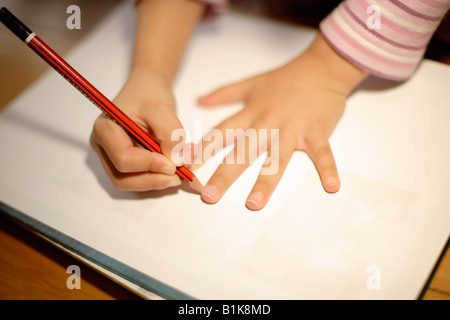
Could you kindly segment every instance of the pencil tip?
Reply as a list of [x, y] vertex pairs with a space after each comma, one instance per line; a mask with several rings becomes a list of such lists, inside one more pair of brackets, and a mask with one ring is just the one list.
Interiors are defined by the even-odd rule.
[[191, 188], [196, 191], [197, 191], [200, 195], [202, 191], [204, 186], [202, 185], [196, 177], [194, 177], [192, 181], [188, 183], [190, 187]]

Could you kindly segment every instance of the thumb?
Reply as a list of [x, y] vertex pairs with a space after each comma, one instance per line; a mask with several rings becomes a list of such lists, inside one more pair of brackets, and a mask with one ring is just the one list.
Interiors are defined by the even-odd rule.
[[144, 115], [145, 119], [143, 119], [148, 125], [161, 146], [161, 150], [164, 155], [177, 166], [181, 166], [183, 163], [183, 154], [186, 137], [186, 134], [181, 122], [171, 108], [162, 108], [158, 110], [152, 110], [152, 113], [148, 112]]
[[205, 106], [211, 106], [228, 103], [238, 102], [244, 100], [248, 94], [250, 88], [251, 82], [251, 78], [243, 81], [222, 87], [207, 95], [203, 96], [198, 99], [198, 104]]

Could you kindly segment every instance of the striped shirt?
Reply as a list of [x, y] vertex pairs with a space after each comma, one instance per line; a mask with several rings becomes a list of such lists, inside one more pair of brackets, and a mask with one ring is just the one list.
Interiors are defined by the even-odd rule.
[[[421, 61], [431, 38], [450, 7], [450, 0], [345, 0], [321, 22], [319, 28], [322, 35], [337, 52], [355, 65], [380, 77], [399, 81], [406, 80], [411, 77]], [[226, 0], [198, 0], [210, 5], [208, 10], [219, 13], [224, 12], [226, 5]]]
[[411, 76], [422, 59], [431, 38], [450, 6], [450, 0], [347, 0], [342, 2], [328, 17], [321, 22], [320, 27], [321, 33], [334, 48], [338, 52], [354, 64], [378, 76], [394, 80], [406, 80]]

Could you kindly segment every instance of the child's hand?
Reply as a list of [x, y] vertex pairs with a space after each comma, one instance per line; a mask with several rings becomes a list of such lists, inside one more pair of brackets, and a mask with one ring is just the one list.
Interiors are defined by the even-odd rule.
[[143, 191], [155, 189], [161, 189], [181, 184], [179, 177], [175, 174], [176, 166], [170, 159], [171, 150], [178, 142], [171, 142], [171, 135], [173, 130], [183, 128], [175, 113], [175, 102], [169, 85], [165, 79], [142, 68], [134, 68], [126, 84], [114, 101], [116, 105], [134, 121], [152, 134], [160, 144], [164, 155], [146, 150], [139, 145], [118, 125], [102, 114], [95, 122], [90, 140], [93, 148], [99, 156], [105, 170], [116, 187], [123, 190]]
[[[344, 111], [346, 99], [352, 89], [368, 74], [349, 63], [332, 50], [320, 35], [306, 52], [290, 63], [278, 69], [217, 90], [211, 94], [199, 99], [199, 103], [205, 106], [210, 106], [232, 102], [243, 101], [246, 105], [240, 112], [222, 122], [217, 128], [222, 131], [222, 136], [226, 137], [226, 129], [259, 129], [279, 129], [279, 154], [273, 154], [269, 133], [267, 141], [258, 141], [259, 147], [266, 149], [271, 158], [279, 157], [279, 169], [273, 174], [259, 176], [246, 202], [248, 209], [259, 210], [265, 206], [278, 183], [295, 149], [302, 150], [308, 154], [316, 166], [325, 190], [331, 193], [339, 191], [340, 182], [334, 158], [328, 140]], [[229, 187], [239, 176], [249, 164], [227, 164], [225, 160], [215, 172], [203, 190], [202, 197], [206, 203], [216, 203]], [[246, 153], [256, 146], [246, 146]], [[208, 145], [204, 140], [202, 153]], [[231, 152], [239, 153], [236, 149]]]

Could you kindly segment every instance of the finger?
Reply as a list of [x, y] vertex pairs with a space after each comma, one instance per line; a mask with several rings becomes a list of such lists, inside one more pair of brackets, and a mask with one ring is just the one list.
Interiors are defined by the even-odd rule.
[[340, 187], [340, 181], [334, 157], [329, 143], [327, 138], [320, 134], [316, 134], [311, 137], [307, 142], [308, 153], [315, 165], [319, 173], [321, 180], [323, 186], [326, 191], [330, 193], [334, 193], [338, 191]]
[[147, 172], [131, 173], [123, 173], [117, 170], [115, 166], [107, 155], [103, 148], [91, 138], [91, 143], [93, 148], [99, 156], [102, 166], [116, 188], [121, 190], [138, 191], [145, 191], [163, 189], [179, 185], [181, 182], [177, 175], [170, 175]]
[[245, 169], [257, 159], [258, 155], [264, 151], [268, 141], [260, 141], [259, 137], [249, 135], [248, 132], [255, 134], [256, 130], [248, 131], [239, 136], [234, 148], [224, 159], [224, 161], [217, 169], [206, 185], [202, 192], [202, 199], [207, 203], [217, 203], [232, 183], [243, 173]]
[[293, 141], [291, 135], [279, 141], [273, 141], [279, 137], [271, 137], [271, 142], [267, 151], [267, 155], [266, 160], [254, 185], [246, 201], [246, 205], [248, 209], [256, 211], [256, 210], [260, 210], [265, 207], [282, 176], [295, 149], [295, 141]]
[[146, 124], [151, 130], [154, 136], [159, 143], [163, 154], [177, 166], [183, 165], [183, 158], [182, 151], [184, 147], [186, 134], [180, 121], [171, 107], [163, 106], [155, 106], [155, 105], [150, 108], [145, 108], [139, 113], [140, 121]]
[[144, 173], [126, 174], [126, 175], [119, 173], [118, 175], [114, 175], [114, 179], [112, 181], [115, 187], [120, 190], [127, 191], [133, 191], [140, 192], [165, 189], [171, 187], [179, 186], [181, 182], [180, 178], [176, 175], [170, 176], [162, 174], [154, 173]]
[[199, 104], [205, 106], [212, 106], [220, 104], [231, 103], [236, 102], [243, 101], [247, 95], [250, 87], [250, 79], [249, 79], [233, 84], [222, 87], [207, 95], [199, 98], [198, 101]]
[[251, 119], [245, 109], [244, 110], [228, 118], [212, 129], [206, 134], [202, 140], [200, 145], [197, 145], [195, 152], [194, 162], [191, 168], [194, 170], [211, 158], [213, 157], [225, 147], [235, 141], [235, 135], [236, 131], [243, 132], [248, 129]]
[[183, 154], [183, 159], [185, 164], [189, 165], [194, 163], [195, 151], [195, 144], [191, 142], [184, 145]]
[[220, 200], [220, 199], [230, 186], [244, 171], [248, 166], [248, 164], [234, 164], [222, 163], [217, 169], [213, 175], [205, 186], [202, 191], [201, 197], [206, 203], [213, 204]]
[[133, 140], [129, 137], [123, 129], [105, 117], [99, 117], [95, 122], [92, 136], [93, 142], [99, 145], [105, 153], [105, 157], [109, 158], [112, 164], [118, 172], [124, 173], [141, 172], [151, 171], [163, 173], [169, 175], [175, 174], [176, 168], [174, 164], [169, 161], [166, 157], [158, 153], [134, 146]]

